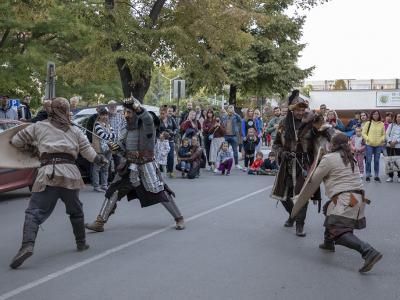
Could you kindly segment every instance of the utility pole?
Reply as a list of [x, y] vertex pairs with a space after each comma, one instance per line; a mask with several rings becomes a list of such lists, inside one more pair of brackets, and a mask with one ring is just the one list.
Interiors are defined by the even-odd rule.
[[161, 73], [159, 73], [162, 77], [168, 80], [169, 80], [169, 102], [172, 102], [172, 82], [175, 80], [180, 78], [181, 77], [180, 75], [173, 77], [175, 78], [170, 78], [166, 76]]

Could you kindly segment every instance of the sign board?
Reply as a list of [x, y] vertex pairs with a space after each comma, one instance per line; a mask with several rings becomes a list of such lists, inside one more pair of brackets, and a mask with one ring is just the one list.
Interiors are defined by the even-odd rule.
[[186, 97], [185, 92], [186, 94], [185, 84], [185, 80], [174, 80], [173, 83], [173, 98], [176, 99], [182, 99]]
[[18, 99], [9, 99], [9, 104], [11, 108], [17, 109], [20, 105], [20, 100]]
[[400, 107], [400, 91], [378, 91], [376, 97], [376, 106], [379, 107]]

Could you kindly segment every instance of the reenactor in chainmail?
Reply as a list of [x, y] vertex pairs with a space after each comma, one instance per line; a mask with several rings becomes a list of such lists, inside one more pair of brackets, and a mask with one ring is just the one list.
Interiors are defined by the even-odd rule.
[[173, 198], [175, 195], [171, 189], [164, 183], [159, 170], [155, 162], [154, 155], [156, 127], [155, 122], [156, 117], [140, 105], [140, 102], [132, 97], [128, 99], [124, 100], [125, 116], [127, 123], [126, 128], [121, 131], [119, 141], [115, 144], [109, 144], [114, 153], [118, 153], [121, 157], [121, 163], [118, 167], [118, 173], [106, 192], [104, 202], [96, 219], [93, 223], [86, 224], [86, 228], [97, 232], [104, 232], [104, 224], [107, 222], [110, 215], [115, 212], [117, 206], [117, 202], [125, 196], [127, 196], [128, 200], [139, 199], [142, 207], [145, 207], [160, 203], [164, 206], [173, 217], [176, 223], [175, 229], [180, 230], [185, 228], [184, 220]]

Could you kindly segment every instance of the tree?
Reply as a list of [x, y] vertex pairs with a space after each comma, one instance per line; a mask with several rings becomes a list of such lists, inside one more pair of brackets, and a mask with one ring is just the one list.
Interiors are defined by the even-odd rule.
[[15, 96], [22, 96], [27, 93], [31, 94], [36, 102], [33, 106], [38, 105], [43, 94], [45, 81], [46, 63], [50, 60], [56, 62], [57, 78], [57, 84], [56, 95], [67, 97], [77, 94], [92, 98], [94, 90], [102, 89], [104, 94], [117, 97], [121, 95], [120, 91], [115, 89], [116, 72], [109, 72], [100, 64], [95, 65], [98, 60], [90, 60], [90, 55], [97, 40], [96, 32], [89, 21], [94, 19], [95, 11], [86, 5], [84, 1], [36, 0], [29, 1], [1, 1], [0, 6], [0, 84], [2, 91]]
[[313, 86], [310, 84], [307, 85], [301, 88], [300, 92], [302, 93], [300, 94], [307, 95], [305, 96], [310, 97], [310, 93], [313, 89]]
[[255, 7], [255, 10], [260, 16], [256, 18], [250, 27], [242, 29], [250, 33], [254, 38], [249, 48], [239, 52], [235, 55], [227, 58], [226, 71], [229, 75], [230, 93], [229, 100], [231, 104], [236, 104], [236, 96], [238, 89], [246, 93], [268, 96], [277, 95], [283, 98], [294, 86], [298, 86], [300, 82], [311, 74], [313, 67], [305, 69], [301, 69], [297, 66], [297, 62], [300, 52], [304, 49], [305, 45], [300, 43], [305, 16], [300, 16], [297, 12], [291, 17], [286, 14], [287, 9], [291, 6], [295, 6], [302, 9], [308, 9], [317, 4], [326, 1], [271, 1]]
[[[229, 84], [229, 103], [236, 104], [236, 96], [240, 92], [244, 95], [260, 94], [264, 96], [274, 94], [282, 95], [286, 93], [311, 73], [313, 67], [303, 70], [297, 67], [297, 60], [299, 53], [305, 46], [299, 43], [304, 17], [299, 15], [298, 10], [306, 10], [316, 5], [328, 1], [322, 0], [274, 0], [270, 1], [254, 1], [245, 3], [246, 17], [241, 26], [242, 38], [246, 39], [245, 47], [230, 49], [229, 53], [219, 52], [215, 55], [224, 60], [224, 65], [222, 69], [216, 70], [209, 79], [202, 76], [206, 65], [198, 72], [187, 70], [186, 76], [194, 87], [205, 86], [211, 90], [220, 89], [224, 85]], [[285, 13], [291, 6], [297, 10], [293, 17], [289, 18]]]
[[338, 80], [336, 80], [333, 87], [334, 90], [346, 90], [347, 88], [345, 81], [342, 79]]
[[172, 66], [181, 67], [195, 76], [201, 77], [201, 82], [205, 84], [209, 83], [213, 85], [226, 79], [223, 70], [223, 61], [217, 54], [224, 52], [228, 53], [233, 49], [244, 47], [250, 35], [240, 30], [241, 26], [247, 22], [246, 5], [254, 1], [248, 0], [239, 2], [234, 0], [218, 1], [211, 0], [195, 1], [182, 0], [178, 1], [154, 0], [156, 1], [140, 0], [127, 2], [112, 0], [105, 0], [104, 18], [106, 25], [105, 30], [120, 76], [123, 92], [125, 97], [132, 95], [142, 101], [150, 86], [152, 71], [156, 63], [168, 63]]

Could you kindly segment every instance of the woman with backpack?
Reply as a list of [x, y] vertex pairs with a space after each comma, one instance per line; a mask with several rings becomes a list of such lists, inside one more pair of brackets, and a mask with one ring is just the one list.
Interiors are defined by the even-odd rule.
[[385, 131], [384, 124], [381, 120], [381, 114], [377, 109], [371, 112], [369, 121], [363, 126], [362, 134], [366, 144], [366, 181], [370, 183], [371, 171], [372, 156], [374, 156], [374, 171], [375, 175], [374, 180], [377, 182], [381, 182], [379, 175], [379, 169], [380, 165], [379, 163], [380, 159], [380, 155], [382, 151], [382, 147], [385, 143]]

